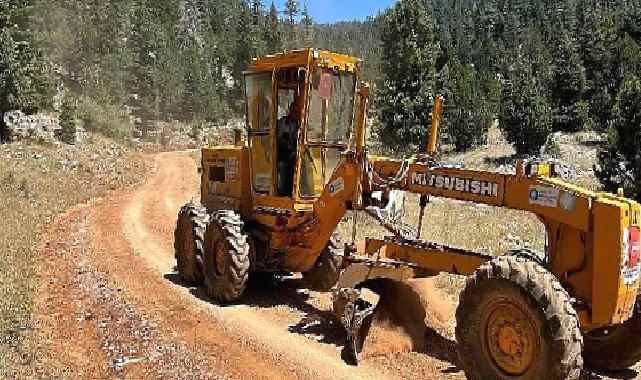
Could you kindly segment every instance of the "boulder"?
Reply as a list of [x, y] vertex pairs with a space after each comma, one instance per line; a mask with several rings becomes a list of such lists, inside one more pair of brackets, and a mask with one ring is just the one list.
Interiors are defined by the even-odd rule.
[[19, 110], [4, 112], [3, 119], [7, 127], [9, 137], [14, 140], [19, 139], [29, 139], [47, 141], [51, 142], [55, 140], [56, 132], [61, 128], [57, 117], [40, 114], [27, 115]]

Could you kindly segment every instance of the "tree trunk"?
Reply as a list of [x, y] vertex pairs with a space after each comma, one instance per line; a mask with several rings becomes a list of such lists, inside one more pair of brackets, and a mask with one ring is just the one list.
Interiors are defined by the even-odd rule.
[[10, 140], [11, 136], [8, 127], [5, 122], [4, 119], [4, 112], [0, 112], [0, 142], [6, 142]]

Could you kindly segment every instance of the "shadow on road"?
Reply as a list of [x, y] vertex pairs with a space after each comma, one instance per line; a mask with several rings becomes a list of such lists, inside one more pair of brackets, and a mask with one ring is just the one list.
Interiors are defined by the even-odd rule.
[[[285, 306], [298, 311], [303, 315], [297, 323], [288, 327], [289, 332], [311, 337], [318, 342], [343, 347], [346, 343], [346, 334], [340, 322], [331, 310], [320, 309], [311, 303], [311, 295], [304, 282], [299, 278], [287, 276], [267, 275], [251, 276], [244, 294], [240, 301], [228, 304], [222, 304], [211, 300], [200, 287], [192, 287], [183, 283], [177, 272], [164, 274], [166, 279], [177, 285], [189, 288], [190, 292], [197, 298], [220, 307], [226, 307], [238, 305], [245, 305], [258, 308], [273, 308], [279, 306]], [[414, 345], [414, 351], [427, 355], [448, 363], [453, 366], [445, 372], [459, 372], [455, 342], [444, 337], [436, 331], [423, 323], [423, 325], [418, 327], [421, 335], [420, 343]], [[344, 360], [348, 361], [344, 350], [342, 356]], [[411, 328], [416, 330], [416, 325]], [[417, 334], [413, 334], [412, 339]]]
[[605, 379], [618, 380], [634, 380], [639, 379], [639, 372], [631, 369], [626, 370], [622, 371], [604, 372], [593, 372], [586, 368], [581, 375], [580, 380], [601, 380]]
[[[288, 331], [294, 333], [310, 337], [322, 343], [345, 347], [346, 342], [345, 331], [332, 311], [319, 309], [310, 302], [311, 298], [310, 292], [306, 289], [306, 285], [300, 278], [265, 274], [251, 276], [244, 295], [238, 303], [222, 304], [211, 300], [200, 287], [192, 287], [182, 282], [176, 272], [164, 274], [164, 278], [177, 285], [185, 287], [197, 298], [220, 307], [243, 305], [260, 308], [272, 308], [278, 306], [287, 306], [304, 314], [296, 324], [289, 326]], [[420, 328], [422, 334], [420, 344], [415, 344], [414, 351], [437, 359], [452, 365], [441, 372], [448, 373], [459, 373], [456, 342], [443, 336], [431, 327], [423, 324]], [[593, 372], [586, 369], [581, 373], [580, 380], [631, 380], [639, 378], [639, 373], [633, 369], [615, 372]], [[398, 305], [398, 292], [392, 297], [388, 297], [384, 302], [391, 302], [384, 310], [395, 309], [400, 307], [405, 310], [405, 314], [416, 314], [416, 309], [407, 313], [407, 305]], [[348, 364], [351, 360], [344, 348], [341, 356]], [[410, 324], [416, 324], [416, 318], [421, 319], [425, 315], [419, 313]], [[389, 318], [389, 315], [383, 316], [379, 315], [375, 318]], [[395, 321], [400, 324], [404, 321]]]

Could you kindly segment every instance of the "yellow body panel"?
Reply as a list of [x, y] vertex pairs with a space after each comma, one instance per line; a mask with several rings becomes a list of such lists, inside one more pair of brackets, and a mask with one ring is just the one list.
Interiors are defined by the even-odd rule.
[[210, 210], [229, 209], [237, 210], [243, 214], [251, 213], [252, 206], [248, 152], [248, 148], [243, 145], [212, 148], [204, 148], [201, 152], [201, 203]]
[[433, 274], [437, 274], [440, 272], [446, 272], [464, 275], [470, 275], [482, 264], [490, 258], [489, 256], [474, 254], [458, 248], [441, 246], [427, 247], [415, 247], [393, 242], [389, 242], [373, 239], [366, 243], [377, 245], [385, 248], [375, 252], [378, 257], [416, 264], [422, 269], [428, 270]]

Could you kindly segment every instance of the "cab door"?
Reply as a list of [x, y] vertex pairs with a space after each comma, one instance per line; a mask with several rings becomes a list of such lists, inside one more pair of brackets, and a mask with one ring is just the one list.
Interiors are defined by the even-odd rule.
[[340, 161], [340, 153], [349, 147], [353, 126], [356, 85], [356, 76], [351, 73], [338, 71], [333, 68], [317, 67], [311, 75], [309, 97], [307, 107], [307, 119], [298, 172], [297, 201], [304, 203], [312, 202], [320, 195]]
[[273, 71], [245, 74], [246, 117], [250, 162], [252, 195], [270, 196], [274, 194], [275, 151], [274, 147], [273, 78]]
[[272, 215], [290, 215], [294, 209], [294, 190], [296, 182], [295, 172], [298, 165], [299, 149], [305, 120], [299, 119], [296, 127], [290, 129], [292, 155], [287, 160], [283, 160], [283, 151], [279, 151], [279, 143], [278, 139], [281, 135], [279, 127], [288, 114], [289, 105], [295, 101], [303, 103], [306, 96], [307, 72], [306, 67], [277, 68], [270, 72], [245, 74], [246, 92], [247, 122], [252, 190], [253, 212], [255, 218], [265, 224], [270, 224]]

